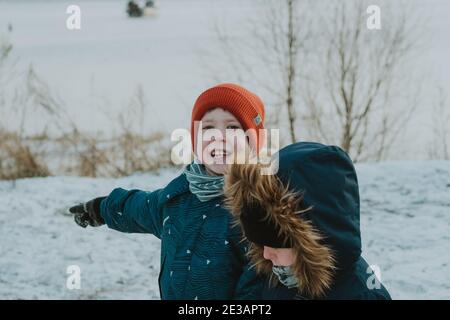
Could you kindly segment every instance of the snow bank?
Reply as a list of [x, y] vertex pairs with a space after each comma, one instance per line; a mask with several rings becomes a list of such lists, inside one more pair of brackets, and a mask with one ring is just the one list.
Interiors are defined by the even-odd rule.
[[[102, 227], [83, 230], [74, 223], [67, 210], [70, 205], [102, 195], [108, 194], [114, 187], [133, 188], [152, 190], [161, 187], [178, 174], [177, 170], [164, 170], [157, 174], [144, 174], [118, 179], [99, 179], [68, 177], [55, 177], [18, 180], [15, 184], [11, 182], [0, 182], [0, 299], [160, 299], [157, 280], [159, 271], [159, 240], [150, 235], [134, 234], [124, 234]], [[394, 298], [439, 299], [450, 299], [450, 277], [448, 273], [450, 260], [450, 236], [448, 229], [450, 222], [450, 162], [417, 162], [402, 163], [364, 164], [357, 167], [360, 182], [361, 202], [361, 223], [363, 239], [363, 254], [370, 264], [380, 266], [382, 280]], [[67, 269], [71, 265], [78, 265], [81, 269], [81, 290], [70, 290], [66, 289]]]

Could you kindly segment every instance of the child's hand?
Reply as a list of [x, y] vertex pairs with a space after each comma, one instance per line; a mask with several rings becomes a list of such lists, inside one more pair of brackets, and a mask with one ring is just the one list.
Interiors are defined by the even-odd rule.
[[93, 227], [101, 226], [101, 225], [105, 224], [104, 220], [100, 214], [100, 202], [107, 197], [99, 197], [84, 203], [73, 206], [69, 209], [70, 213], [74, 214], [74, 219], [77, 224], [85, 229], [89, 225]]

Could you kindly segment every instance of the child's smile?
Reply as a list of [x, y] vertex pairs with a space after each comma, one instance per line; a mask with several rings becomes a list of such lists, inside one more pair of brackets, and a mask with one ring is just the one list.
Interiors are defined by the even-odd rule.
[[213, 149], [211, 152], [211, 157], [218, 160], [220, 159], [224, 159], [228, 156], [232, 154], [232, 153], [226, 150], [220, 149]]

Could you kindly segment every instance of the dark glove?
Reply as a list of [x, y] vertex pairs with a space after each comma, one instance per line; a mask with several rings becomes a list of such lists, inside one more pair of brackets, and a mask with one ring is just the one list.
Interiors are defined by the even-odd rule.
[[100, 214], [100, 202], [107, 197], [99, 197], [84, 203], [72, 207], [68, 210], [74, 215], [74, 219], [77, 224], [85, 229], [89, 225], [93, 227], [101, 226], [101, 225], [105, 224], [104, 220]]

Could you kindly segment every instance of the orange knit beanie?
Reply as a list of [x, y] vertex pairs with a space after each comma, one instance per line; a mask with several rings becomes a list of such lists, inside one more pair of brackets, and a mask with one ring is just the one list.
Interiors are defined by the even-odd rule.
[[215, 108], [221, 108], [233, 114], [238, 119], [244, 130], [252, 129], [256, 130], [256, 135], [250, 135], [250, 145], [255, 146], [257, 153], [262, 146], [263, 142], [259, 133], [259, 129], [264, 129], [264, 123], [265, 111], [263, 102], [257, 95], [238, 85], [229, 83], [223, 83], [215, 86], [204, 91], [197, 99], [192, 110], [191, 125], [191, 132], [192, 146], [194, 149], [195, 143], [195, 136], [196, 134], [194, 126], [195, 121], [200, 121], [207, 112]]

